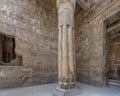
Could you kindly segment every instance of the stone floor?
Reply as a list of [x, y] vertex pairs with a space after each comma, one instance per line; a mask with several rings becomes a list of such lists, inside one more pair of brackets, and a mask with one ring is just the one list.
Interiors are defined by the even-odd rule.
[[[0, 89], [0, 96], [52, 96], [52, 92], [53, 88], [58, 84], [47, 84], [49, 85], [45, 85], [33, 86], [21, 88], [9, 89]], [[79, 84], [81, 92], [81, 94], [77, 96], [120, 96], [120, 87], [115, 86], [111, 86], [102, 88], [92, 86], [84, 84]]]

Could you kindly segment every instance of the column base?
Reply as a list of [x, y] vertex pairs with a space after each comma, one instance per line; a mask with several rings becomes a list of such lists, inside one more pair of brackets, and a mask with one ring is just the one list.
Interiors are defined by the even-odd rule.
[[76, 96], [80, 94], [81, 92], [79, 87], [78, 86], [73, 89], [65, 90], [58, 87], [56, 87], [53, 91], [53, 96]]

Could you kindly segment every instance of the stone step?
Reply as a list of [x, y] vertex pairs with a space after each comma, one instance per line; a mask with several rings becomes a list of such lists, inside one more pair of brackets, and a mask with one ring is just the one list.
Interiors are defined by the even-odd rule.
[[120, 86], [120, 80], [110, 80], [109, 78], [108, 83], [110, 85]]

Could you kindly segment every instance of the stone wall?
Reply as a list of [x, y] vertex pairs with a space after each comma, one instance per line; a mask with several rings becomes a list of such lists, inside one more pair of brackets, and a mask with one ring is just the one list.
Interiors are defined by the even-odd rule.
[[84, 12], [84, 14], [79, 13], [76, 17], [76, 20], [75, 20], [77, 24], [76, 25], [76, 55], [77, 73], [77, 81], [82, 82], [83, 82], [94, 85], [101, 86], [105, 85], [107, 80], [106, 71], [106, 64], [107, 66], [106, 57], [106, 38], [105, 23], [104, 21], [111, 16], [117, 13], [118, 12], [120, 12], [120, 1], [118, 0], [100, 0], [104, 2], [99, 2], [98, 4], [94, 6], [86, 12]]
[[[56, 82], [57, 80], [57, 45], [58, 35], [57, 28], [58, 30], [57, 17], [57, 13], [56, 6], [51, 5], [50, 2], [46, 3], [46, 0], [0, 0], [0, 33], [5, 34], [5, 35], [15, 37], [16, 48], [15, 49], [16, 54], [22, 56], [22, 66], [0, 66], [0, 88], [13, 87], [30, 85], [41, 84]], [[76, 72], [77, 76], [77, 81], [80, 82], [84, 82], [89, 84], [101, 86], [106, 84], [106, 64], [107, 66], [106, 57], [106, 38], [105, 23], [104, 21], [111, 16], [112, 16], [117, 13], [120, 12], [120, 1], [118, 0], [98, 0], [101, 2], [94, 6], [86, 12], [82, 11], [78, 14], [75, 16], [75, 20], [76, 42], [76, 64], [77, 68]]]
[[57, 32], [57, 12], [56, 7], [49, 4], [47, 4], [43, 1], [39, 0], [0, 0], [0, 33], [10, 36], [16, 37], [15, 38], [16, 47], [15, 50], [16, 54], [22, 56], [22, 66], [0, 66], [0, 88], [5, 87], [13, 87], [38, 84], [57, 82], [57, 37], [58, 39]]

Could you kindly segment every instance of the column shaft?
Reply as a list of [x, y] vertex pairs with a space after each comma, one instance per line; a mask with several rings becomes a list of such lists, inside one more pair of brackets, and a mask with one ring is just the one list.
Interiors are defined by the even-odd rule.
[[69, 76], [68, 78], [69, 74], [69, 71], [68, 73], [69, 68], [68, 61], [68, 32], [67, 25], [63, 25], [63, 37], [62, 35], [63, 39], [62, 43], [63, 51], [62, 49], [63, 53], [63, 68], [62, 66], [63, 72], [63, 87], [66, 88], [66, 86], [70, 85], [68, 84], [69, 82]]
[[75, 54], [74, 43], [74, 18], [75, 2], [77, 0], [57, 0], [58, 6], [58, 26], [59, 30], [58, 51], [58, 62], [59, 84], [60, 88], [65, 89], [71, 89], [75, 87], [75, 59], [74, 60], [75, 55], [74, 52]]
[[73, 28], [70, 26], [68, 30], [68, 37], [69, 51], [69, 81], [70, 85], [69, 83], [70, 87], [69, 85], [70, 88], [74, 86], [75, 81], [74, 80], [75, 76], [74, 78], [75, 74], [74, 69], [75, 71], [74, 64], [74, 50], [73, 37], [74, 33], [73, 35]]
[[62, 27], [59, 27], [58, 38], [58, 78], [60, 86], [62, 83], [62, 72], [63, 74], [62, 69], [62, 62], [63, 58], [62, 53], [62, 33], [63, 35]]

